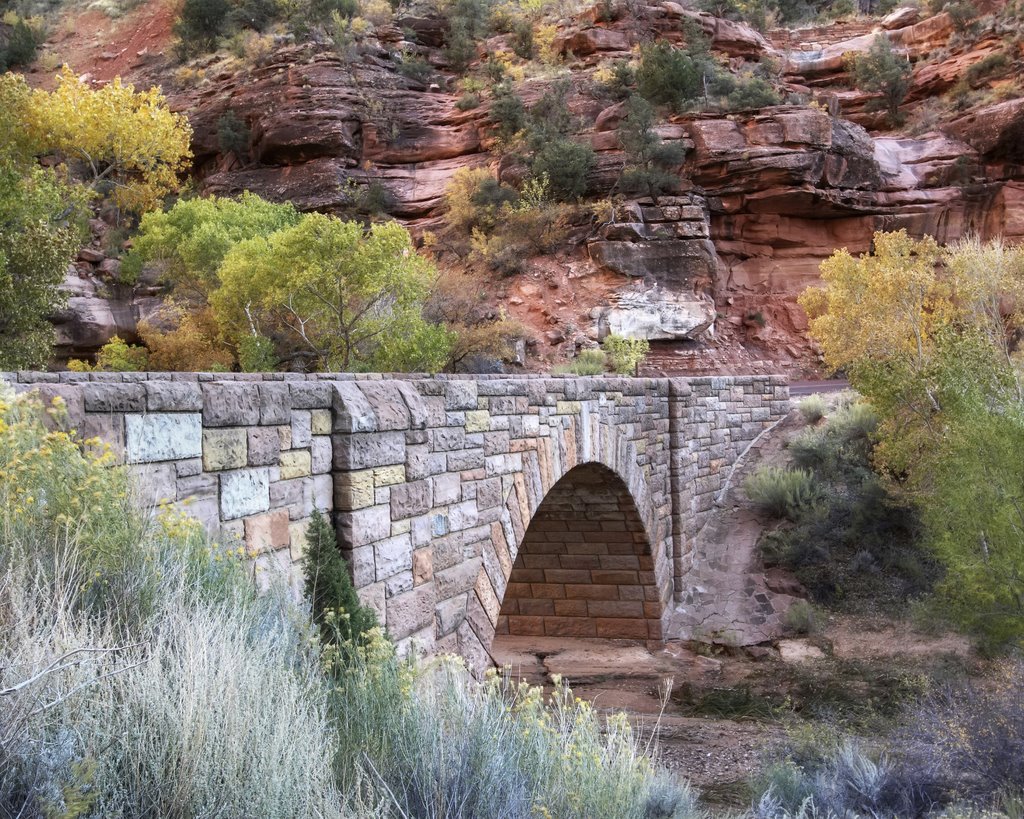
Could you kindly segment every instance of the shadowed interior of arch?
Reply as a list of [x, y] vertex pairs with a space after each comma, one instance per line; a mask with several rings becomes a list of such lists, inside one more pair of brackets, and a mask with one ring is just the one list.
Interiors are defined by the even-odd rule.
[[661, 640], [662, 604], [659, 599], [650, 544], [645, 528], [627, 486], [613, 471], [601, 465], [592, 463], [576, 466], [552, 487], [530, 522], [512, 568], [497, 627], [497, 633], [524, 636], [566, 636]]

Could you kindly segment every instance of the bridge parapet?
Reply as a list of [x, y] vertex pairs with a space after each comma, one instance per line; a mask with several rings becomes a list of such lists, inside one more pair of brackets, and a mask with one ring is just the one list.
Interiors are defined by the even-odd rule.
[[[789, 410], [788, 389], [781, 376], [674, 378], [463, 376], [422, 377], [320, 374], [19, 373], [3, 375], [19, 390], [38, 389], [43, 399], [63, 398], [69, 423], [84, 439], [98, 437], [139, 474], [143, 502], [179, 506], [225, 536], [241, 539], [257, 562], [290, 565], [303, 554], [305, 527], [314, 508], [333, 513], [339, 540], [364, 601], [375, 608], [396, 641], [460, 653], [481, 667], [495, 631], [663, 638], [671, 601], [693, 560], [689, 541], [713, 505], [728, 470], [749, 442]], [[598, 474], [616, 487], [615, 502], [590, 492], [586, 515], [558, 515], [550, 503], [544, 516], [555, 535], [529, 537], [530, 569], [520, 551], [539, 509], [557, 484], [563, 509], [572, 509], [578, 468], [590, 465], [590, 487]], [[514, 582], [515, 612], [503, 605]], [[525, 585], [512, 573], [530, 571]]]

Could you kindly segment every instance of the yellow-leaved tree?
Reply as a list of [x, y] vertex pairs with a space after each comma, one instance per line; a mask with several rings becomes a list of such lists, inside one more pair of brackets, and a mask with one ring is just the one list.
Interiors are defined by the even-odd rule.
[[95, 191], [106, 196], [120, 210], [135, 214], [159, 207], [164, 197], [179, 188], [179, 176], [189, 167], [191, 130], [185, 116], [170, 111], [162, 94], [156, 87], [140, 92], [116, 79], [95, 90], [65, 66], [59, 75], [57, 88], [51, 92], [40, 89], [32, 91], [24, 125], [38, 151], [59, 153]]
[[947, 571], [938, 589], [944, 613], [992, 645], [1024, 644], [1024, 463], [1019, 454], [1024, 445], [1024, 393], [1018, 347], [1024, 297], [1024, 249], [967, 238], [943, 250], [929, 236], [918, 241], [901, 232], [874, 234], [874, 253], [856, 258], [843, 249], [821, 264], [824, 286], [806, 291], [800, 299], [810, 317], [810, 333], [820, 344], [830, 369], [846, 371], [853, 386], [871, 402], [881, 418], [874, 458], [904, 495], [918, 504], [926, 529], [926, 538]]

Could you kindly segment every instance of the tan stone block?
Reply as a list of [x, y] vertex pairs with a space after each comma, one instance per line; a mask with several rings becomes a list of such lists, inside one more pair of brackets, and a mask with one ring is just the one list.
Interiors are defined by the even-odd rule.
[[337, 477], [335, 496], [335, 505], [338, 510], [349, 511], [374, 505], [374, 470], [368, 469], [351, 472], [342, 473]]
[[412, 528], [412, 519], [403, 519], [405, 520], [393, 521], [391, 529], [391, 536], [402, 534], [410, 533]]
[[313, 435], [329, 435], [332, 431], [332, 424], [331, 411], [328, 409], [313, 409], [311, 412], [311, 430]]
[[289, 524], [289, 541], [290, 557], [293, 562], [301, 561], [304, 558], [308, 544], [307, 537], [307, 532], [309, 523], [309, 519], [293, 522]]
[[290, 450], [281, 453], [280, 460], [280, 479], [285, 480], [311, 475], [311, 459], [310, 450]]
[[277, 426], [277, 430], [279, 437], [281, 451], [291, 449], [292, 443], [292, 431], [290, 425]]
[[413, 558], [412, 569], [414, 580], [414, 585], [418, 586], [433, 579], [433, 551], [431, 546], [413, 551]]
[[581, 412], [582, 406], [580, 401], [556, 401], [556, 414], [578, 414]]
[[486, 410], [473, 410], [465, 412], [465, 430], [467, 433], [484, 432], [490, 430], [490, 413]]
[[390, 465], [392, 466], [378, 467], [368, 471], [372, 472], [374, 485], [377, 487], [389, 486], [405, 482], [406, 478], [405, 469], [405, 465]]
[[243, 428], [204, 429], [202, 444], [202, 458], [204, 471], [215, 471], [240, 468], [247, 465], [248, 457], [247, 431]]
[[244, 534], [246, 546], [250, 556], [266, 551], [285, 547], [289, 545], [289, 517], [286, 509], [278, 509], [267, 513], [250, 517], [244, 520]]

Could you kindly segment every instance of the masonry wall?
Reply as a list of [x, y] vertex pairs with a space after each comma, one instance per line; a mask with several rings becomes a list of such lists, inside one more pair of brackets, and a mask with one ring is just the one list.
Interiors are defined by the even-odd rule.
[[213, 529], [244, 542], [255, 559], [289, 564], [303, 555], [303, 530], [313, 509], [333, 512], [341, 549], [349, 560], [362, 599], [374, 608], [399, 644], [463, 653], [476, 666], [485, 666], [514, 564], [544, 499], [562, 478], [580, 465], [597, 465], [613, 474], [631, 503], [629, 526], [643, 530], [643, 619], [666, 625], [674, 593], [693, 559], [689, 543], [710, 509], [740, 451], [789, 409], [786, 382], [776, 377], [668, 379], [480, 376], [422, 377], [269, 374], [261, 375], [140, 373], [0, 373], [20, 390], [38, 389], [46, 401], [58, 395], [67, 403], [70, 424], [85, 438], [100, 437], [139, 473], [144, 502], [181, 505]]

